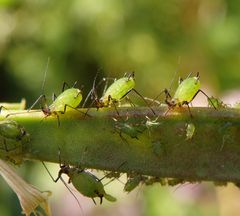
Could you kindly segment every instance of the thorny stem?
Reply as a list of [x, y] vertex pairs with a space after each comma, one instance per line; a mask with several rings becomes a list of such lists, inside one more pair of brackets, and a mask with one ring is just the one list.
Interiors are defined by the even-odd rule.
[[[176, 108], [164, 116], [167, 107], [153, 108], [159, 118], [154, 122], [155, 117], [148, 107], [136, 107], [132, 108], [118, 108], [121, 118], [118, 116], [113, 108], [90, 109], [88, 113], [91, 117], [87, 117], [80, 113], [73, 110], [63, 114], [59, 114], [61, 124], [58, 128], [57, 118], [53, 116], [45, 118], [42, 112], [32, 112], [21, 115], [13, 115], [9, 118], [13, 119], [25, 127], [30, 136], [31, 141], [23, 147], [23, 158], [27, 160], [33, 160], [48, 161], [59, 163], [58, 151], [61, 150], [61, 161], [68, 164], [75, 165], [81, 165], [82, 167], [124, 172], [132, 172], [159, 177], [170, 177], [192, 181], [199, 181], [204, 180], [225, 182], [230, 181], [237, 183], [240, 182], [240, 110], [231, 108], [222, 109], [216, 110], [212, 108], [207, 108], [199, 107], [191, 108], [192, 118], [190, 118], [187, 108]], [[186, 139], [186, 129], [189, 122], [195, 124], [195, 133], [191, 139]], [[0, 117], [3, 119], [6, 114], [3, 111]], [[133, 131], [137, 137], [133, 138], [131, 137]], [[114, 118], [119, 120], [117, 122], [112, 119]], [[152, 122], [147, 119], [146, 116], [150, 118]], [[87, 110], [81, 109], [82, 113]], [[125, 166], [120, 166], [123, 162]]]

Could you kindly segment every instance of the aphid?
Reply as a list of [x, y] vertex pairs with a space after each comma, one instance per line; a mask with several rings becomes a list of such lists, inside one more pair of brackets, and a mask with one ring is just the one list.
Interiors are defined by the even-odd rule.
[[124, 191], [129, 193], [130, 192], [136, 188], [140, 183], [144, 183], [144, 181], [148, 179], [147, 177], [140, 175], [134, 175], [136, 176], [129, 177], [126, 183], [125, 182]]
[[30, 135], [28, 134], [23, 126], [12, 120], [2, 120], [4, 121], [0, 121], [0, 156], [8, 160], [9, 160], [15, 164], [19, 164], [22, 160], [21, 156], [22, 150], [25, 144], [30, 141]]
[[125, 120], [118, 120], [115, 118], [113, 118], [114, 122], [115, 122], [114, 125], [115, 131], [116, 129], [119, 133], [120, 137], [124, 139], [122, 135], [123, 134], [125, 134], [131, 137], [132, 138], [138, 139], [138, 135], [141, 133], [143, 133], [146, 128], [144, 122], [130, 122], [128, 119], [128, 118]]
[[219, 108], [217, 109], [226, 108], [228, 107], [228, 105], [224, 103], [224, 102], [219, 99], [212, 96], [213, 97], [208, 98], [208, 105], [209, 107], [213, 107], [214, 104], [214, 107]]
[[195, 132], [195, 125], [193, 123], [189, 123], [188, 125], [187, 123], [186, 132], [186, 140], [192, 139], [193, 136]]
[[[45, 116], [45, 117], [52, 116], [56, 116], [58, 120], [58, 126], [60, 125], [59, 114], [63, 114], [70, 109], [73, 109], [77, 111], [82, 113], [81, 111], [76, 108], [80, 105], [80, 104], [82, 100], [82, 92], [80, 89], [76, 88], [75, 87], [77, 83], [76, 81], [73, 86], [74, 87], [68, 88], [70, 89], [65, 90], [65, 86], [68, 84], [65, 81], [62, 88], [62, 92], [59, 96], [53, 95], [53, 102], [52, 104], [48, 106], [45, 94], [42, 93], [36, 101], [34, 103], [27, 111], [28, 112], [34, 108], [37, 103], [41, 102], [41, 109]], [[6, 116], [7, 118], [11, 115], [22, 114], [27, 113], [25, 112], [20, 112], [16, 113], [11, 113]], [[44, 83], [45, 83], [47, 68], [45, 71], [44, 79], [42, 87], [42, 92], [43, 92]], [[47, 67], [48, 69], [48, 65], [47, 63]], [[86, 115], [88, 114], [83, 113]], [[37, 109], [36, 112], [38, 112]]]
[[158, 122], [158, 117], [153, 120], [151, 120], [148, 116], [144, 116], [146, 117], [146, 121], [145, 124], [148, 129], [149, 135], [150, 138], [151, 136], [151, 131], [156, 128], [158, 128], [161, 124], [161, 122]]
[[116, 198], [106, 193], [104, 189], [104, 185], [102, 184], [101, 180], [91, 173], [85, 170], [78, 167], [74, 167], [64, 164], [60, 164], [60, 169], [58, 175], [58, 176], [55, 180], [52, 176], [44, 163], [43, 164], [44, 166], [54, 182], [57, 182], [60, 178], [63, 182], [63, 180], [61, 177], [62, 174], [66, 174], [69, 178], [68, 183], [72, 183], [75, 188], [83, 195], [92, 199], [95, 205], [96, 203], [94, 199], [94, 198], [99, 197], [100, 199], [100, 204], [102, 204], [103, 197], [104, 198], [111, 202], [115, 202]]
[[155, 113], [153, 109], [149, 106], [147, 102], [141, 94], [134, 88], [135, 86], [134, 72], [129, 73], [131, 74], [125, 74], [125, 76], [119, 79], [114, 81], [106, 90], [103, 94], [103, 96], [99, 99], [96, 92], [95, 82], [97, 77], [97, 74], [96, 76], [93, 85], [93, 87], [90, 93], [91, 93], [97, 108], [108, 107], [112, 106], [113, 105], [116, 109], [116, 103], [120, 103], [120, 101], [124, 98], [132, 91], [136, 93], [145, 103], [151, 110], [155, 116]]
[[[162, 92], [164, 92], [166, 96], [165, 101], [166, 103], [169, 107], [169, 109], [173, 108], [177, 106], [182, 107], [180, 106], [187, 105], [189, 112], [192, 118], [192, 115], [189, 106], [189, 102], [190, 104], [195, 97], [196, 97], [199, 92], [203, 93], [212, 104], [212, 105], [216, 110], [216, 108], [209, 97], [208, 98], [207, 94], [200, 89], [199, 73], [194, 77], [190, 77], [191, 73], [190, 73], [188, 77], [185, 79], [184, 80], [180, 79], [179, 85], [173, 97], [172, 98], [168, 90], [166, 89]], [[169, 111], [168, 109], [167, 113]]]

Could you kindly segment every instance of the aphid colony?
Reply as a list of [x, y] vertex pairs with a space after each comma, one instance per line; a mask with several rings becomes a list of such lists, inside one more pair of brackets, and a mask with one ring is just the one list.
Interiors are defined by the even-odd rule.
[[[119, 79], [115, 79], [113, 83], [108, 87], [106, 86], [102, 96], [98, 99], [97, 90], [100, 84], [96, 84], [97, 74], [94, 80], [93, 86], [85, 100], [82, 107], [85, 108], [89, 98], [91, 98], [90, 105], [85, 113], [77, 109], [80, 105], [83, 99], [82, 90], [76, 87], [76, 83], [71, 87], [65, 90], [66, 83], [64, 83], [61, 94], [57, 97], [54, 95], [52, 104], [47, 105], [46, 100], [46, 96], [42, 93], [32, 106], [26, 111], [28, 112], [40, 112], [37, 110], [32, 110], [39, 102], [41, 105], [41, 110], [46, 117], [55, 116], [60, 127], [60, 116], [64, 114], [70, 110], [74, 110], [81, 113], [85, 117], [92, 117], [87, 114], [90, 108], [95, 108], [100, 109], [104, 107], [112, 107], [116, 110], [116, 115], [113, 119], [114, 127], [123, 140], [123, 134], [133, 139], [138, 139], [138, 135], [146, 129], [151, 129], [161, 124], [158, 120], [154, 107], [150, 106], [146, 100], [135, 88], [134, 72], [132, 72]], [[59, 179], [67, 185], [62, 178], [62, 174], [66, 174], [69, 178], [68, 183], [72, 183], [76, 190], [85, 196], [91, 198], [96, 205], [94, 198], [99, 197], [101, 204], [103, 198], [112, 202], [117, 201], [114, 197], [106, 193], [102, 182], [96, 176], [82, 168], [61, 163], [61, 157], [59, 152], [60, 170], [56, 179], [54, 179], [44, 164], [44, 165], [54, 182], [57, 182]], [[167, 106], [166, 115], [170, 109], [187, 105], [191, 118], [192, 116], [189, 105], [199, 92], [203, 93], [207, 98], [210, 105], [211, 106], [216, 109], [216, 101], [212, 102], [213, 98], [209, 98], [200, 88], [199, 73], [195, 76], [191, 77], [191, 73], [185, 80], [181, 79], [173, 97], [170, 94], [169, 89], [164, 89], [161, 93], [165, 93], [165, 99], [164, 101]], [[120, 106], [122, 106], [123, 99], [126, 99], [127, 106], [136, 106], [128, 97], [129, 92], [135, 92], [143, 101], [155, 117], [154, 120], [147, 116], [144, 122], [133, 122], [121, 116], [118, 110]], [[129, 176], [124, 188], [125, 191], [130, 192], [141, 183], [150, 184], [157, 181], [144, 176], [136, 175]], [[25, 136], [25, 130], [10, 124], [10, 128], [7, 133], [0, 126], [0, 133], [5, 135], [5, 139], [9, 139], [22, 140]], [[188, 124], [186, 134], [187, 139], [192, 139], [195, 128], [193, 124]], [[25, 112], [8, 114], [6, 117], [19, 114], [26, 113]], [[6, 145], [4, 147], [6, 151], [8, 151]], [[107, 81], [106, 77], [103, 81]]]

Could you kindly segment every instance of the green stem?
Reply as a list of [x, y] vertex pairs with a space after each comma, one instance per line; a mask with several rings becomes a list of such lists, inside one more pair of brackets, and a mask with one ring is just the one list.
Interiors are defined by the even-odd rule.
[[[81, 113], [74, 110], [63, 114], [59, 114], [60, 122], [59, 128], [56, 116], [51, 116], [44, 118], [43, 112], [37, 112], [15, 115], [9, 117], [25, 127], [30, 136], [31, 141], [23, 146], [23, 158], [33, 160], [48, 161], [59, 163], [59, 158], [58, 153], [60, 148], [60, 157], [62, 162], [73, 165], [80, 165], [87, 168], [91, 168], [123, 172], [132, 172], [159, 177], [170, 177], [194, 181], [206, 180], [227, 182], [225, 181], [240, 182], [240, 110], [230, 108], [218, 110], [211, 108], [191, 108], [193, 118], [190, 118], [187, 108], [179, 108], [172, 110], [165, 116], [166, 107], [154, 108], [159, 118], [152, 127], [146, 127], [146, 115], [153, 121], [155, 118], [149, 108], [140, 107], [136, 108], [118, 108], [121, 118], [117, 115], [115, 110], [108, 108], [96, 110], [91, 108], [88, 114], [92, 117], [85, 116]], [[186, 138], [186, 129], [189, 122], [195, 124], [195, 132], [190, 140]], [[4, 119], [4, 112], [0, 118]], [[119, 120], [114, 122], [113, 117]], [[87, 112], [83, 108], [81, 112]], [[131, 137], [137, 135], [136, 139]]]

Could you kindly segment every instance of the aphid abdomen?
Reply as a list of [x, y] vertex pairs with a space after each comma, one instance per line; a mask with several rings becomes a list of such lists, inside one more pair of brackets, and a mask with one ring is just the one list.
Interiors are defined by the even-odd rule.
[[99, 194], [103, 194], [101, 195], [103, 196], [105, 192], [104, 191], [103, 184], [96, 178], [91, 173], [84, 171], [80, 172], [82, 173], [77, 172], [72, 174], [71, 177], [71, 181], [74, 186], [79, 192], [85, 196], [92, 198], [99, 197]]
[[67, 107], [66, 106], [72, 107], [73, 108], [77, 108], [81, 102], [82, 100], [82, 95], [80, 90], [76, 88], [70, 88], [61, 93], [50, 106], [49, 109], [50, 107], [51, 112], [57, 111], [62, 112], [64, 112], [66, 107], [66, 110], [70, 109]]
[[185, 102], [191, 102], [196, 94], [200, 89], [200, 82], [197, 77], [191, 77], [186, 79], [178, 86], [178, 87], [173, 98], [176, 102], [177, 103], [181, 105]]
[[[113, 102], [111, 100], [112, 100], [115, 101], [119, 101], [135, 87], [135, 82], [133, 77], [127, 78], [129, 77], [123, 77], [114, 82], [107, 90], [103, 96], [103, 97], [99, 100], [103, 102], [105, 106], [107, 106], [111, 104]], [[109, 96], [111, 99], [110, 102], [109, 100]]]

